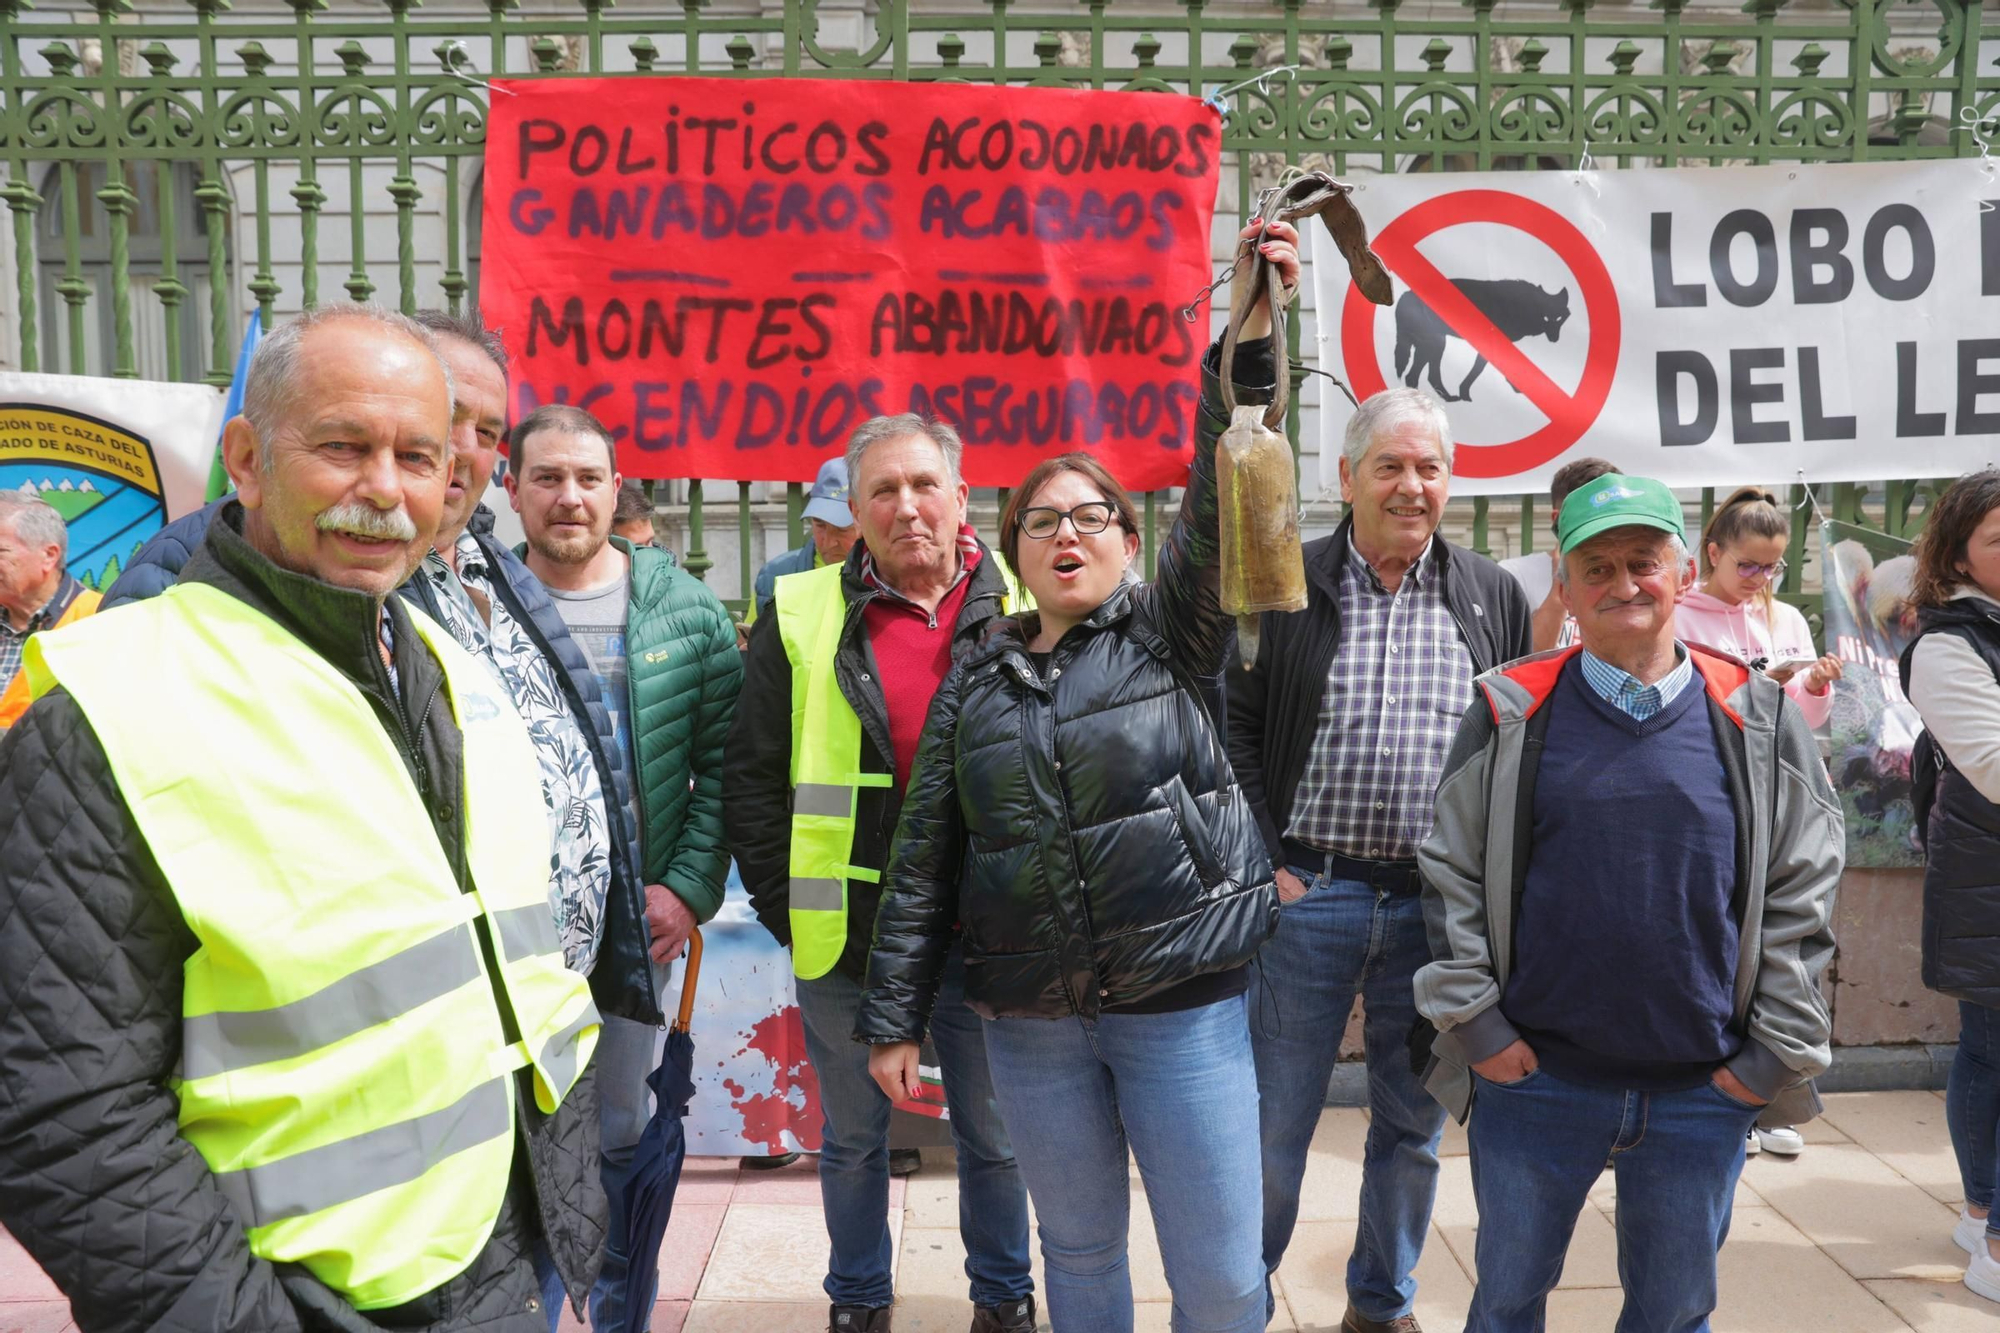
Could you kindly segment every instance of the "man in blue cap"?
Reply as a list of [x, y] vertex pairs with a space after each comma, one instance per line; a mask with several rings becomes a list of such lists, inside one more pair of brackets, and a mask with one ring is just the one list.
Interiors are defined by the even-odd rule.
[[1558, 591], [1581, 636], [1577, 647], [1534, 655], [1480, 676], [1437, 788], [1435, 829], [1418, 853], [1433, 961], [1415, 975], [1415, 1006], [1437, 1029], [1426, 1085], [1469, 1129], [1470, 1164], [1480, 1219], [1469, 1333], [1540, 1331], [1577, 1217], [1608, 1159], [1616, 1179], [1623, 1329], [1701, 1333], [1716, 1302], [1716, 1266], [1751, 1123], [1796, 1124], [1820, 1109], [1811, 1081], [1829, 1065], [1830, 1016], [1819, 981], [1835, 947], [1829, 924], [1844, 857], [1843, 820], [1808, 725], [1777, 682], [1734, 659], [1675, 640], [1674, 611], [1695, 580], [1678, 499], [1660, 482], [1612, 473], [1568, 494], [1558, 521]]
[[803, 513], [809, 525], [810, 542], [773, 558], [759, 570], [754, 581], [754, 600], [749, 622], [767, 611], [775, 596], [776, 579], [784, 575], [842, 563], [859, 537], [859, 528], [848, 504], [849, 482], [846, 459], [837, 456], [826, 461], [820, 468]]

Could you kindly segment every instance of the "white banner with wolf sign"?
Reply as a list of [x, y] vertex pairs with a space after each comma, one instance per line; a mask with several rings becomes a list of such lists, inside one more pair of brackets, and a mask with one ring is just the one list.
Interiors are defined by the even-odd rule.
[[[1912, 163], [1699, 169], [1376, 176], [1356, 179], [1357, 201], [1398, 292], [1391, 308], [1364, 300], [1340, 263], [1316, 262], [1320, 358], [1362, 397], [1400, 383], [1422, 387], [1446, 405], [1455, 435], [1454, 493], [1489, 494], [1543, 490], [1564, 461], [1591, 454], [1676, 487], [1953, 476], [2000, 459], [2000, 208], [1982, 214], [1981, 201], [2000, 203], [2000, 179], [1972, 159]], [[1323, 420], [1322, 460], [1329, 485], [1350, 409], [1334, 394]], [[1333, 248], [1314, 236], [1322, 261]]]
[[224, 395], [212, 386], [0, 371], [0, 488], [37, 494], [63, 514], [69, 529], [68, 571], [90, 588], [107, 589], [137, 549], [167, 522], [201, 506], [221, 420]]

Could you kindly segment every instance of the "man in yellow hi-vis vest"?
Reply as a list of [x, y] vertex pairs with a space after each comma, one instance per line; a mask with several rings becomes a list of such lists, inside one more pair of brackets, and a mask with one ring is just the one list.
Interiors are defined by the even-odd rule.
[[451, 471], [452, 378], [429, 332], [401, 316], [362, 307], [327, 307], [278, 330], [262, 342], [222, 453], [239, 498], [223, 506], [177, 583], [159, 596], [35, 637], [25, 657], [34, 703], [0, 743], [0, 1058], [10, 1090], [0, 1102], [0, 1220], [62, 1288], [87, 1332], [184, 1328], [250, 1333], [407, 1327], [536, 1333], [554, 1328], [547, 1290], [588, 1291], [605, 1235], [592, 1058], [601, 1026], [584, 978], [565, 967], [547, 896], [547, 841], [534, 747], [498, 679], [436, 623], [391, 595], [434, 541]]
[[[847, 443], [848, 502], [862, 535], [843, 563], [780, 577], [772, 610], [757, 618], [723, 774], [726, 836], [759, 919], [791, 951], [807, 1052], [819, 1083], [824, 1122], [820, 1171], [831, 1250], [826, 1286], [834, 1333], [882, 1333], [889, 1328], [891, 1246], [887, 1219], [889, 1102], [868, 1074], [868, 1051], [851, 1037], [873, 932], [878, 883], [929, 704], [953, 660], [974, 644], [988, 621], [1016, 607], [1020, 594], [1004, 564], [967, 526], [959, 436], [947, 425], [905, 414], [866, 421]], [[963, 965], [955, 950], [931, 1020], [959, 1163], [961, 1221], [976, 1333], [1015, 1333], [1035, 1326], [1025, 1191], [993, 1099], [980, 1021], [964, 1003]]]

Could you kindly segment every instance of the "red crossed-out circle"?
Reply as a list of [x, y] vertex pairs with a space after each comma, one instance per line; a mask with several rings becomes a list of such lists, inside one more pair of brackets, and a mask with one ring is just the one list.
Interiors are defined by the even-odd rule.
[[[1505, 191], [1474, 189], [1440, 195], [1409, 208], [1380, 232], [1371, 245], [1388, 270], [1550, 418], [1547, 425], [1521, 439], [1506, 444], [1456, 446], [1453, 471], [1465, 477], [1504, 477], [1532, 470], [1566, 452], [1592, 426], [1607, 400], [1616, 369], [1621, 336], [1619, 307], [1611, 277], [1593, 246], [1567, 219], [1542, 204]], [[1454, 225], [1478, 222], [1513, 227], [1549, 247], [1575, 275], [1589, 321], [1589, 344], [1581, 380], [1574, 395], [1563, 391], [1486, 317], [1417, 249], [1418, 241]], [[1376, 306], [1350, 283], [1341, 318], [1342, 357], [1357, 397], [1364, 398], [1387, 388], [1375, 347]]]

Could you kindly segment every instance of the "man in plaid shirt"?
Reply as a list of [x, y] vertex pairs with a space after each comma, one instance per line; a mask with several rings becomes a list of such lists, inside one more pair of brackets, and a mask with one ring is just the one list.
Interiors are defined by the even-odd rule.
[[1452, 449], [1444, 410], [1419, 390], [1398, 388], [1371, 397], [1348, 423], [1339, 469], [1349, 516], [1332, 536], [1305, 546], [1310, 602], [1305, 613], [1264, 615], [1256, 664], [1228, 678], [1229, 749], [1239, 779], [1257, 814], [1277, 870], [1283, 915], [1250, 991], [1263, 1149], [1265, 1264], [1274, 1272], [1292, 1236], [1307, 1153], [1355, 995], [1363, 995], [1371, 1119], [1365, 1154], [1358, 1241], [1348, 1266], [1345, 1333], [1416, 1333], [1413, 1273], [1430, 1220], [1444, 1112], [1412, 1072], [1413, 974], [1430, 961], [1414, 857], [1432, 828], [1432, 796], [1477, 674], [1530, 651], [1530, 608], [1518, 584], [1489, 559], [1435, 535], [1448, 495]]

